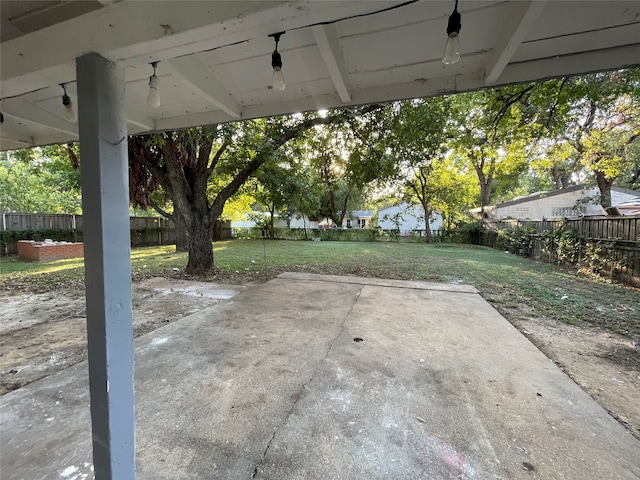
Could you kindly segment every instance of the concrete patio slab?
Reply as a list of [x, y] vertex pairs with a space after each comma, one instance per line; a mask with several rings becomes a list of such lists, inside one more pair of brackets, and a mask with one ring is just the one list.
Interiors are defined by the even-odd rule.
[[[433, 479], [466, 478], [489, 479], [640, 479], [640, 444], [469, 286], [299, 274], [285, 274], [218, 304], [136, 339], [137, 470], [139, 479]], [[3, 396], [1, 413], [0, 476], [4, 479], [48, 479], [81, 480], [92, 478], [87, 365], [82, 363]]]

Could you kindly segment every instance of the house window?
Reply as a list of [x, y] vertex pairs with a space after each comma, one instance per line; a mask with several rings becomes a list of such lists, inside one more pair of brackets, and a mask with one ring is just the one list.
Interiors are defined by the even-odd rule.
[[529, 207], [517, 207], [514, 209], [514, 213], [521, 216], [524, 215], [528, 215], [530, 210]]
[[586, 206], [582, 206], [578, 207], [552, 207], [552, 217], [575, 217], [586, 214]]
[[366, 228], [366, 219], [362, 218], [360, 218], [359, 220], [358, 218], [359, 228]]
[[351, 219], [347, 219], [346, 222], [346, 228], [352, 228], [352, 224]]

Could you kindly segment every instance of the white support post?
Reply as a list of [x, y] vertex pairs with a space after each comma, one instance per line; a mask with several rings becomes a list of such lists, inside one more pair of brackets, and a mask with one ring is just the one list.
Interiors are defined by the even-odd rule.
[[135, 480], [134, 431], [133, 343], [131, 283], [127, 142], [127, 127], [124, 109], [124, 71], [98, 54], [90, 53], [77, 58], [78, 103], [79, 107], [79, 133], [82, 163], [83, 218], [89, 371], [94, 467], [96, 480]]

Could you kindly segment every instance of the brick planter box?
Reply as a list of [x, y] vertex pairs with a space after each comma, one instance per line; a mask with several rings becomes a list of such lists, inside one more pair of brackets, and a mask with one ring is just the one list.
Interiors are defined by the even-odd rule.
[[83, 257], [84, 253], [83, 243], [74, 243], [60, 242], [58, 243], [27, 241], [22, 240], [18, 242], [18, 257], [23, 260], [45, 262], [56, 260]]

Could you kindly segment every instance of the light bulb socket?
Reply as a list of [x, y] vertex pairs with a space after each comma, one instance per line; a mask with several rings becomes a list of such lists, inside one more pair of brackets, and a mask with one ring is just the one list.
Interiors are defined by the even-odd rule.
[[272, 63], [271, 63], [273, 68], [281, 68], [282, 66], [282, 61], [280, 53], [276, 50], [272, 53]]
[[159, 79], [155, 73], [149, 78], [149, 87], [158, 89]]
[[450, 16], [448, 20], [447, 34], [449, 37], [458, 35], [461, 29], [461, 15], [456, 8]]
[[66, 84], [59, 84], [63, 89], [62, 103], [64, 107], [64, 118], [71, 123], [75, 123], [77, 120], [77, 116], [75, 111], [73, 102], [71, 98], [67, 93]]
[[278, 45], [280, 38], [285, 32], [280, 32], [271, 34], [267, 36], [274, 38], [275, 44], [275, 48], [272, 54], [272, 67], [275, 68], [277, 67], [282, 68], [282, 62], [280, 53], [278, 51]]

